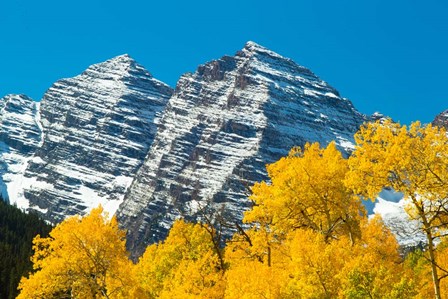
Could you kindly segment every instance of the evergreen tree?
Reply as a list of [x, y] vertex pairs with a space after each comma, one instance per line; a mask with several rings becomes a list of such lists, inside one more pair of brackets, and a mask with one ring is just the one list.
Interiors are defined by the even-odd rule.
[[27, 275], [32, 269], [32, 265], [30, 258], [32, 255], [32, 240], [38, 234], [43, 236], [47, 236], [52, 227], [40, 219], [38, 215], [33, 213], [27, 214], [16, 207], [8, 204], [0, 197], [0, 298], [10, 299], [15, 298], [18, 294], [17, 288], [21, 277]]

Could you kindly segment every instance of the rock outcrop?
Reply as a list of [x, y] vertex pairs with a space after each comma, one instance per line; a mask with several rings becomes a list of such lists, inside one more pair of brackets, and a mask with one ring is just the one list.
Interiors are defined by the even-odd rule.
[[273, 162], [285, 155], [294, 146], [302, 146], [307, 142], [318, 142], [325, 145], [334, 139], [342, 151], [349, 152], [353, 147], [353, 135], [367, 118], [355, 110], [350, 101], [341, 97], [336, 90], [320, 79], [309, 70], [288, 59], [252, 42], [248, 42], [245, 47], [234, 56], [227, 56], [200, 66], [194, 74], [186, 74], [181, 77], [160, 122], [158, 131], [144, 163], [140, 168], [118, 212], [118, 220], [129, 231], [128, 244], [131, 250], [139, 255], [147, 244], [156, 241], [164, 237], [174, 220], [179, 217], [194, 218], [201, 217], [201, 212], [205, 207], [219, 208], [223, 205], [230, 216], [229, 221], [239, 221], [248, 205], [248, 187], [255, 182], [267, 179], [265, 164]]
[[432, 125], [436, 126], [443, 127], [448, 130], [448, 110], [445, 110], [436, 116], [432, 123]]
[[142, 164], [156, 133], [156, 125], [159, 117], [173, 91], [170, 87], [152, 77], [149, 72], [127, 55], [122, 55], [102, 63], [93, 65], [80, 75], [73, 78], [59, 80], [46, 92], [40, 104], [40, 116], [34, 120], [40, 130], [41, 136], [35, 138], [40, 144], [34, 151], [33, 156], [29, 159], [19, 188], [13, 190], [8, 188], [7, 192], [16, 194], [24, 204], [22, 207], [37, 210], [50, 222], [59, 222], [69, 215], [83, 214], [99, 204], [103, 205], [108, 212], [114, 214], [137, 170]]
[[356, 110], [349, 100], [342, 98], [337, 91], [310, 71], [291, 60], [252, 42], [248, 42], [243, 49], [235, 54], [199, 66], [195, 73], [183, 74], [174, 90], [154, 78], [140, 65], [126, 54], [92, 66], [79, 76], [58, 81], [47, 91], [39, 104], [24, 96], [8, 96], [0, 100], [0, 184], [3, 195], [21, 208], [37, 211], [47, 220], [56, 223], [73, 214], [84, 214], [101, 203], [112, 215], [116, 212], [121, 226], [128, 230], [128, 245], [135, 257], [141, 254], [147, 244], [164, 238], [173, 221], [181, 216], [190, 219], [202, 218], [204, 210], [223, 210], [229, 222], [241, 220], [244, 210], [251, 206], [248, 200], [249, 188], [255, 182], [267, 179], [265, 165], [279, 159], [295, 146], [302, 146], [307, 142], [319, 142], [324, 146], [333, 140], [347, 155], [353, 148], [353, 135], [364, 121], [382, 118], [380, 114], [368, 118]]
[[25, 208], [29, 207], [28, 203], [23, 197], [22, 186], [23, 176], [29, 161], [34, 154], [38, 147], [42, 145], [43, 140], [42, 129], [40, 125], [39, 103], [24, 95], [8, 95], [0, 99], [0, 188], [2, 197], [11, 203]]

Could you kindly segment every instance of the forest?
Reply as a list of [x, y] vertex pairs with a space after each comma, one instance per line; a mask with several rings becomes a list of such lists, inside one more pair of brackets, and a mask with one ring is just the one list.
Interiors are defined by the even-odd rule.
[[28, 274], [33, 268], [30, 259], [33, 253], [32, 248], [32, 240], [38, 234], [44, 237], [48, 235], [52, 227], [41, 220], [37, 215], [32, 213], [26, 214], [14, 206], [7, 204], [0, 196], [0, 298], [10, 299], [15, 298], [18, 294], [17, 287], [21, 277]]
[[[42, 231], [33, 239], [32, 271], [20, 280], [18, 298], [361, 298], [442, 298], [448, 291], [448, 240], [445, 235], [448, 227], [448, 138], [445, 129], [416, 122], [407, 127], [388, 121], [364, 124], [355, 136], [356, 145], [350, 157], [344, 157], [334, 142], [322, 147], [316, 143], [292, 149], [289, 155], [267, 166], [269, 181], [253, 184], [250, 197], [254, 207], [244, 213], [243, 224], [235, 226], [233, 237], [227, 240], [223, 236], [224, 220], [212, 213], [205, 215], [196, 223], [180, 219], [176, 221], [165, 240], [148, 246], [142, 257], [135, 263], [130, 261], [125, 242], [126, 232], [120, 229], [115, 217], [109, 217], [100, 206], [84, 217], [76, 216], [67, 219], [52, 229], [48, 236]], [[368, 217], [361, 201], [374, 199], [385, 186], [404, 193], [407, 202], [406, 211], [411, 219], [418, 220], [427, 240], [424, 248], [403, 252], [394, 235], [379, 216]]]

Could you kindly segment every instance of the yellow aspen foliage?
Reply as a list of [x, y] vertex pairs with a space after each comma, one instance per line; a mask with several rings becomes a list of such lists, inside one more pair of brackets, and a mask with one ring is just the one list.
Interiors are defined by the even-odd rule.
[[344, 266], [338, 276], [342, 286], [339, 294], [341, 298], [350, 298], [354, 299], [371, 298], [387, 298], [392, 299], [409, 298], [413, 298], [416, 292], [415, 284], [412, 277], [405, 275], [405, 270], [398, 250], [399, 246], [394, 236], [384, 224], [379, 216], [376, 216], [372, 219], [363, 221], [361, 226], [362, 232], [362, 238], [351, 249], [351, 253], [345, 261]]
[[284, 290], [289, 278], [289, 273], [287, 268], [290, 262], [290, 253], [284, 242], [276, 239], [272, 234], [263, 228], [259, 229], [252, 228], [244, 231], [245, 233], [235, 234], [231, 240], [226, 243], [225, 258], [229, 266], [226, 272], [226, 285], [225, 298], [285, 298]]
[[287, 269], [288, 273], [288, 281], [284, 291], [284, 298], [337, 298], [341, 284], [337, 274], [339, 273], [347, 259], [351, 257], [351, 241], [346, 237], [342, 237], [329, 243], [325, 239], [323, 235], [308, 229], [302, 229], [291, 233], [285, 244], [288, 247], [290, 259]]
[[[396, 239], [378, 218], [368, 221], [358, 196], [345, 186], [344, 182], [349, 169], [347, 161], [336, 148], [335, 144], [331, 142], [324, 150], [317, 144], [307, 144], [303, 152], [299, 149], [293, 149], [288, 156], [267, 167], [271, 183], [262, 182], [254, 185], [252, 199], [255, 205], [252, 210], [245, 213], [244, 221], [251, 227], [236, 234], [226, 246], [226, 260], [230, 265], [226, 275], [227, 285], [225, 298], [367, 298], [371, 295], [375, 298], [411, 298], [414, 287], [410, 278], [404, 277]], [[248, 275], [242, 277], [244, 270]]]
[[22, 278], [19, 287], [20, 291], [19, 298], [138, 298], [138, 292], [133, 274], [132, 265], [125, 248], [125, 233], [119, 229], [115, 217], [110, 220], [100, 207], [92, 210], [90, 214], [82, 218], [77, 216], [69, 218], [58, 225], [50, 232], [50, 237], [46, 238], [36, 237], [33, 242], [33, 248], [35, 252], [32, 258], [33, 266], [35, 271], [27, 278]]
[[[414, 279], [418, 282], [419, 293], [417, 298], [426, 298], [433, 297], [433, 295], [430, 260], [429, 257], [428, 252], [422, 251], [415, 251], [407, 256], [405, 264], [410, 275], [414, 275]], [[448, 294], [448, 280], [444, 279], [448, 274], [448, 240], [444, 236], [441, 241], [437, 246], [436, 254], [438, 275], [440, 282], [440, 286], [441, 294]]]
[[442, 278], [448, 277], [448, 241], [445, 236], [441, 242], [441, 243], [437, 245], [436, 257], [437, 261], [438, 271], [438, 276], [441, 282], [440, 286], [442, 295], [443, 294], [448, 294], [448, 280]]
[[[342, 236], [328, 242], [322, 234], [309, 229], [298, 229], [287, 234], [284, 240], [271, 244], [270, 251], [270, 263], [268, 263], [266, 247], [258, 246], [253, 230], [246, 231], [247, 235], [251, 239], [251, 243], [233, 240], [226, 247], [226, 258], [230, 265], [226, 275], [226, 298], [391, 298], [412, 298], [415, 293], [415, 285], [412, 278], [405, 274], [395, 238], [378, 217], [370, 220], [362, 219], [361, 228], [362, 235], [353, 243], [348, 236]], [[261, 260], [259, 253], [264, 251]], [[258, 255], [253, 255], [254, 251], [258, 251]]]
[[255, 184], [252, 188], [253, 194], [249, 197], [254, 203], [254, 209], [245, 213], [244, 222], [249, 223], [258, 223], [262, 226], [269, 226], [270, 231], [279, 237], [291, 231], [302, 228], [309, 228], [324, 235], [326, 242], [341, 235], [349, 235], [353, 240], [359, 233], [359, 219], [364, 210], [359, 199], [343, 184], [348, 169], [347, 161], [337, 149], [333, 141], [325, 148], [321, 149], [318, 143], [306, 144], [303, 152], [298, 148], [292, 150], [289, 155], [266, 167], [271, 183], [263, 182]]
[[[415, 285], [415, 289], [417, 293], [414, 297], [416, 299], [421, 299], [430, 298], [434, 297], [434, 290], [431, 272], [431, 268], [427, 252], [425, 252], [419, 249], [417, 249], [407, 254], [406, 259], [405, 257], [404, 265], [406, 276], [411, 277]], [[442, 288], [442, 294], [446, 294], [447, 290]], [[441, 286], [445, 285], [443, 280]]]
[[361, 240], [357, 244], [360, 249], [369, 251], [374, 256], [376, 261], [383, 261], [390, 264], [399, 264], [402, 259], [399, 253], [399, 245], [395, 237], [390, 230], [383, 222], [379, 215], [375, 215], [370, 219], [363, 219], [361, 226], [362, 235]]
[[222, 298], [225, 284], [223, 279], [224, 269], [220, 269], [220, 263], [209, 233], [206, 228], [199, 224], [188, 223], [182, 220], [178, 220], [173, 225], [166, 240], [158, 244], [154, 244], [149, 246], [139, 261], [136, 271], [139, 283], [147, 298]]
[[392, 187], [395, 191], [402, 191], [408, 203], [407, 212], [411, 218], [419, 220], [422, 224], [422, 229], [426, 236], [434, 288], [435, 298], [441, 298], [440, 285], [440, 279], [437, 268], [436, 251], [434, 241], [447, 226], [448, 220], [448, 213], [446, 209], [448, 205], [448, 139], [445, 129], [431, 126], [432, 125], [423, 126], [418, 122], [413, 123], [409, 127], [387, 121], [365, 124], [355, 136], [357, 145], [353, 154], [349, 159], [350, 172], [347, 173], [346, 185], [354, 190], [354, 192], [368, 198], [374, 199], [384, 186]]
[[418, 122], [412, 123], [409, 127], [388, 121], [381, 123], [369, 123], [361, 127], [360, 131], [355, 136], [356, 148], [349, 160], [349, 164], [351, 171], [348, 175], [346, 181], [347, 185], [354, 189], [357, 194], [362, 194], [369, 198], [374, 199], [384, 186], [391, 186], [394, 190], [403, 192], [407, 196], [414, 196], [418, 195], [426, 200], [437, 201], [448, 198], [448, 189], [446, 185], [448, 178], [447, 166], [448, 162], [448, 139], [445, 129], [431, 126], [432, 125], [423, 126]]
[[260, 263], [258, 260], [245, 259], [237, 261], [239, 263], [233, 263], [226, 273], [226, 283], [225, 298], [228, 299], [266, 299], [285, 298], [282, 292], [288, 278], [288, 272], [284, 269], [277, 266], [270, 267], [265, 263]]

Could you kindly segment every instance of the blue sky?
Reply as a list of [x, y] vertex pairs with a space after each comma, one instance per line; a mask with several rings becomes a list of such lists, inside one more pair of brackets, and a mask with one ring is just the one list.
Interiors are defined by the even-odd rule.
[[194, 71], [198, 65], [226, 54], [232, 55], [244, 46], [246, 41], [252, 40], [279, 53], [310, 69], [352, 101], [357, 109], [368, 114], [379, 111], [403, 123], [418, 120], [429, 122], [440, 112], [448, 108], [447, 76], [448, 64], [448, 4], [443, 0], [419, 1], [410, 0], [378, 1], [340, 0], [317, 1], [303, 0], [268, 1], [258, 0], [198, 1], [134, 1], [94, 0], [62, 1], [6, 0], [0, 2], [0, 96], [11, 93], [24, 93], [37, 100], [58, 79], [77, 75], [90, 65], [124, 53], [129, 54], [148, 69], [155, 77], [173, 86], [182, 73]]

